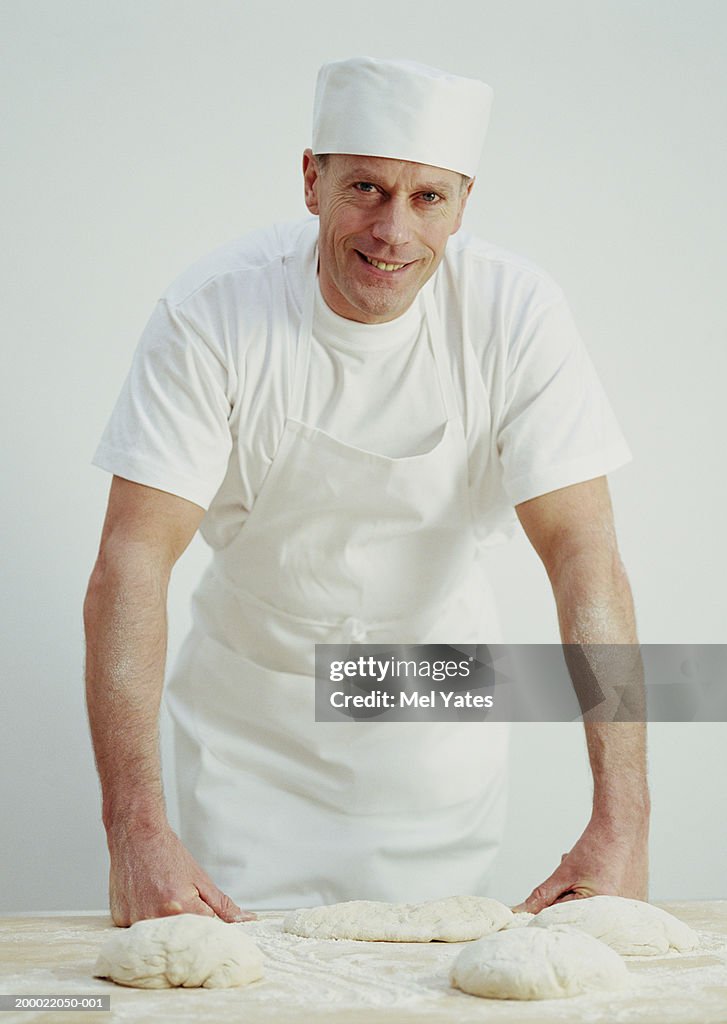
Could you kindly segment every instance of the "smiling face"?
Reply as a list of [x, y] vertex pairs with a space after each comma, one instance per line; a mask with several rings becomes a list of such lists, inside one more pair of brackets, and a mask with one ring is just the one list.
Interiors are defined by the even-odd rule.
[[321, 292], [328, 306], [340, 316], [363, 323], [385, 323], [403, 314], [441, 262], [449, 236], [458, 230], [472, 183], [464, 187], [462, 176], [454, 171], [411, 162], [376, 157], [330, 154], [322, 169], [310, 150], [306, 150], [303, 160], [306, 205], [311, 213], [319, 215], [319, 273]]

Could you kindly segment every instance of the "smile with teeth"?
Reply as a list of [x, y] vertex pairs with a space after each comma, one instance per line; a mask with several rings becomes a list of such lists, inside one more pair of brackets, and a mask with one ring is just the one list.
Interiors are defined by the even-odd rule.
[[405, 263], [394, 264], [392, 263], [386, 263], [369, 257], [364, 254], [360, 254], [363, 255], [366, 262], [378, 269], [389, 272], [399, 270], [408, 264]]

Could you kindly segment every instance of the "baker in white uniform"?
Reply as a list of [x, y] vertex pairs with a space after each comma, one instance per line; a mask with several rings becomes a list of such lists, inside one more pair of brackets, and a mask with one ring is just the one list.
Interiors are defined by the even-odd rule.
[[[459, 231], [484, 140], [492, 94], [487, 85], [408, 62], [358, 58], [324, 65], [317, 81], [312, 146], [302, 158], [308, 220], [250, 234], [202, 259], [166, 289], [151, 317], [93, 462], [114, 474], [100, 549], [86, 596], [87, 696], [111, 860], [110, 902], [117, 924], [186, 910], [240, 920], [253, 909], [293, 907], [356, 898], [419, 900], [459, 893], [483, 894], [502, 832], [507, 726], [493, 723], [315, 723], [312, 707], [315, 643], [486, 643], [501, 640], [481, 554], [520, 521], [549, 573], [565, 643], [634, 643], [632, 596], [617, 551], [605, 474], [629, 459], [628, 451], [557, 284], [533, 263]], [[577, 844], [527, 902], [528, 910], [593, 891], [645, 897], [648, 808], [642, 726], [591, 724], [586, 729], [594, 781], [593, 816]], [[171, 569], [199, 527], [213, 552], [193, 599], [193, 625], [169, 680], [168, 699], [174, 725], [182, 838], [168, 826], [162, 791], [157, 736], [166, 654], [166, 592]]]

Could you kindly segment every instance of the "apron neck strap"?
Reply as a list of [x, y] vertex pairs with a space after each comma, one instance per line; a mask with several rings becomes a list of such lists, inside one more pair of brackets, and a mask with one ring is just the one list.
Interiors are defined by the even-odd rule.
[[447, 421], [459, 418], [459, 412], [452, 375], [449, 366], [445, 332], [436, 305], [434, 294], [434, 278], [427, 282], [422, 290], [424, 301], [426, 322], [445, 409]]
[[289, 417], [297, 421], [301, 421], [310, 360], [314, 306], [318, 267], [318, 245], [314, 250], [312, 264], [312, 271], [308, 274], [304, 292], [303, 305], [297, 343], [289, 410]]

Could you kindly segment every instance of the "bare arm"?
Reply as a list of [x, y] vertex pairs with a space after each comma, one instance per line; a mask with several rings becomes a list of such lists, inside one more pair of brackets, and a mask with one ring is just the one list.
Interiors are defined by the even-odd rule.
[[98, 557], [89, 582], [84, 607], [86, 639], [86, 693], [90, 725], [102, 792], [102, 814], [110, 852], [110, 902], [114, 923], [125, 926], [139, 919], [183, 912], [217, 914], [227, 920], [237, 920], [241, 912], [211, 881], [185, 849], [168, 824], [163, 797], [158, 740], [158, 722], [165, 667], [167, 639], [167, 591], [172, 568], [193, 537], [204, 513], [197, 505], [167, 493], [114, 477]]
[[[637, 637], [631, 590], [618, 551], [606, 478], [602, 477], [546, 494], [516, 507], [522, 525], [546, 568], [556, 600], [562, 643], [583, 646], [592, 652], [598, 674], [599, 645], [636, 645]], [[647, 899], [649, 798], [646, 767], [646, 730], [643, 721], [585, 721], [585, 729], [594, 787], [592, 815], [587, 828], [571, 851], [563, 856], [559, 868], [534, 891], [520, 908], [534, 913], [556, 901], [602, 893]]]

